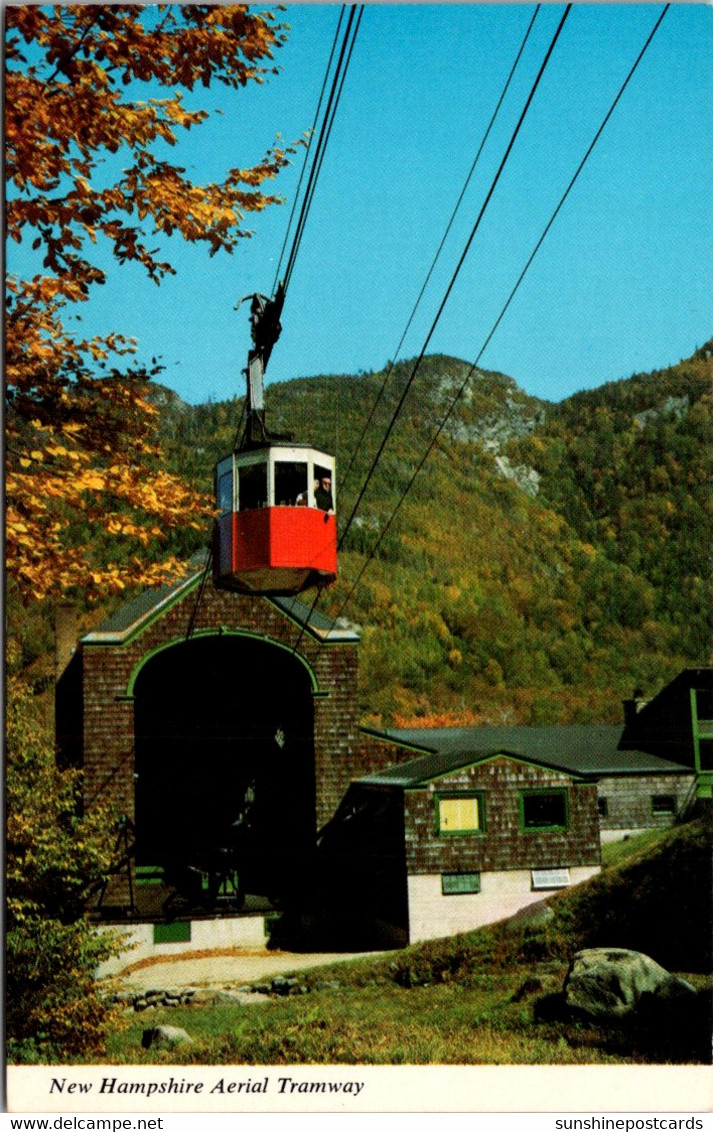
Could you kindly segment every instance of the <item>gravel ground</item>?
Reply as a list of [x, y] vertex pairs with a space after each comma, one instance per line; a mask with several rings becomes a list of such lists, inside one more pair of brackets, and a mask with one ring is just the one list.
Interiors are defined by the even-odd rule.
[[317, 953], [303, 954], [266, 951], [262, 953], [252, 951], [231, 956], [220, 955], [197, 958], [177, 956], [115, 977], [123, 989], [140, 991], [160, 987], [235, 987], [258, 980], [290, 972], [356, 958], [368, 953]]

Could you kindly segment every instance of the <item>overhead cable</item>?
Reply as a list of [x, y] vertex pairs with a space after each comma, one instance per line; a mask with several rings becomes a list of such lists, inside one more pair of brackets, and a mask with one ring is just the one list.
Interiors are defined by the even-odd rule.
[[[350, 44], [350, 32], [356, 9], [352, 7], [335, 73], [332, 80], [332, 86], [301, 209], [284, 279], [283, 296], [286, 292], [301, 241], [319, 173], [344, 83], [363, 9], [362, 5]], [[280, 270], [286, 249], [303, 179], [308, 163], [308, 159], [337, 45], [346, 5], [343, 5], [340, 14], [305, 154], [305, 158], [300, 175], [279, 259], [272, 290], [273, 299], [277, 292]], [[237, 446], [246, 409], [246, 401], [244, 401], [234, 440], [233, 447]]]
[[537, 4], [490, 120], [478, 148], [437, 250], [428, 270], [397, 347], [391, 356], [393, 360], [389, 361], [384, 378], [360, 435], [354, 447], [340, 486], [340, 493], [344, 492], [352, 469], [378, 407], [386, 390], [389, 379], [404, 342], [451, 230], [486, 143], [511, 83], [541, 6]]
[[284, 276], [285, 292], [288, 289], [297, 255], [302, 239], [327, 144], [341, 96], [355, 41], [363, 13], [364, 5], [351, 7], [331, 88], [301, 207]]
[[338, 548], [342, 547], [370, 481], [393, 430], [423, 360], [428, 346], [438, 324], [489, 203], [512, 151], [541, 80], [572, 7], [570, 2], [564, 11], [528, 96], [499, 166], [460, 257], [418, 357], [415, 362], [400, 399], [360, 491], [339, 541]]
[[342, 5], [321, 89], [319, 96], [312, 126], [310, 130], [301, 171], [299, 177], [279, 258], [271, 291], [274, 296], [279, 281], [281, 267], [288, 241], [305, 172], [309, 162], [310, 151], [316, 131], [323, 99], [339, 37], [339, 33], [347, 5]]
[[205, 590], [206, 585], [211, 569], [213, 554], [212, 546], [208, 546], [207, 550], [205, 564], [202, 574], [196, 599], [187, 628], [185, 638], [186, 641], [190, 640], [193, 633]]
[[[338, 544], [340, 550], [353, 521], [362, 498], [392, 431], [425, 354], [426, 349], [442, 313], [498, 181], [501, 175], [561, 32], [572, 6], [570, 3], [564, 11], [529, 94], [505, 153], [466, 244], [419, 356], [414, 366], [402, 396], [371, 466]], [[314, 598], [305, 623], [293, 647], [293, 654], [297, 650], [306, 626], [319, 600], [320, 594], [319, 589]], [[353, 593], [352, 589], [342, 607], [341, 613]]]
[[544, 229], [499, 315], [484, 342], [439, 426], [389, 518], [350, 589], [334, 620], [341, 616], [349, 603], [366, 569], [375, 556], [401, 507], [439, 438], [456, 405], [464, 393], [483, 354], [497, 329], [563, 205], [584, 167], [629, 83], [645, 54], [670, 6], [666, 3], [644, 45], [626, 77], [579, 165]]

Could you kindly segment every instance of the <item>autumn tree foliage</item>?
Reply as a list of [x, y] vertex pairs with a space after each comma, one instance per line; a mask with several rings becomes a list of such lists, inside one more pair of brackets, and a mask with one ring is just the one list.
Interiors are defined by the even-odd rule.
[[[185, 109], [181, 93], [198, 85], [240, 88], [274, 70], [273, 53], [284, 40], [284, 28], [271, 13], [256, 13], [241, 5], [189, 5], [147, 6], [89, 4], [66, 6], [7, 6], [5, 117], [8, 236], [26, 247], [33, 269], [8, 277], [6, 318], [7, 458], [7, 568], [25, 598], [38, 599], [76, 586], [90, 596], [122, 589], [128, 581], [145, 584], [161, 581], [176, 565], [146, 551], [170, 531], [207, 522], [209, 504], [177, 475], [162, 470], [156, 436], [156, 411], [148, 396], [148, 380], [158, 372], [132, 363], [135, 341], [121, 333], [85, 338], [74, 328], [75, 312], [106, 279], [106, 263], [139, 263], [157, 284], [174, 269], [163, 257], [164, 238], [176, 234], [205, 244], [210, 254], [233, 250], [249, 233], [245, 218], [279, 199], [262, 190], [288, 160], [285, 147], [274, 146], [255, 167], [230, 169], [221, 183], [197, 184], [163, 156], [185, 130], [199, 127], [208, 112]], [[162, 87], [166, 97], [149, 96]]]

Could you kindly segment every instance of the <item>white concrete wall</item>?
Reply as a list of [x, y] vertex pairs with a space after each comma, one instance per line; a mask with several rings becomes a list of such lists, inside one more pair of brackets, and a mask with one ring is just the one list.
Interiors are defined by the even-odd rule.
[[[410, 942], [443, 937], [477, 928], [507, 918], [526, 906], [551, 896], [552, 890], [532, 891], [531, 873], [530, 869], [480, 872], [481, 892], [476, 894], [442, 895], [440, 874], [411, 875], [408, 879], [409, 923]], [[589, 879], [600, 871], [599, 866], [570, 867], [570, 887]]]
[[140, 923], [127, 926], [103, 926], [97, 929], [102, 934], [111, 934], [125, 940], [126, 948], [120, 955], [100, 965], [94, 975], [99, 978], [114, 975], [129, 965], [146, 958], [162, 956], [175, 956], [201, 950], [214, 950], [224, 948], [264, 948], [266, 944], [265, 918], [261, 915], [245, 915], [232, 917], [198, 920], [191, 921], [191, 940], [183, 942], [154, 944], [153, 939], [154, 923]]

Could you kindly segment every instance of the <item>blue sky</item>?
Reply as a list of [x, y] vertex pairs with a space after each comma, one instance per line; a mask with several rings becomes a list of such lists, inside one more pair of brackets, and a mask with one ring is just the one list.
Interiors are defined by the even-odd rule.
[[[371, 5], [366, 9], [283, 315], [283, 333], [270, 362], [268, 379], [379, 369], [392, 357], [534, 9], [528, 5]], [[707, 5], [673, 5], [480, 364], [510, 374], [528, 392], [551, 401], [603, 382], [676, 362], [711, 336], [711, 85], [712, 11]], [[474, 359], [535, 243], [662, 8], [639, 3], [575, 5], [428, 350]], [[235, 314], [236, 298], [255, 290], [270, 291], [300, 168], [295, 164], [276, 183], [288, 202], [251, 219], [255, 235], [230, 256], [209, 258], [205, 249], [173, 238], [165, 247], [178, 273], [157, 288], [136, 268], [116, 266], [82, 311], [85, 331], [119, 331], [139, 337], [142, 356], [160, 355], [166, 369], [160, 379], [190, 403], [242, 394], [249, 333], [246, 308]], [[289, 142], [310, 126], [339, 12], [337, 4], [289, 4], [284, 19], [290, 24], [289, 42], [276, 56], [282, 71], [262, 86], [237, 92], [197, 90], [185, 104], [221, 110], [169, 154], [196, 179], [220, 177], [228, 167], [256, 162], [278, 132]], [[540, 11], [520, 66], [401, 355], [417, 356], [564, 8], [546, 4]]]

